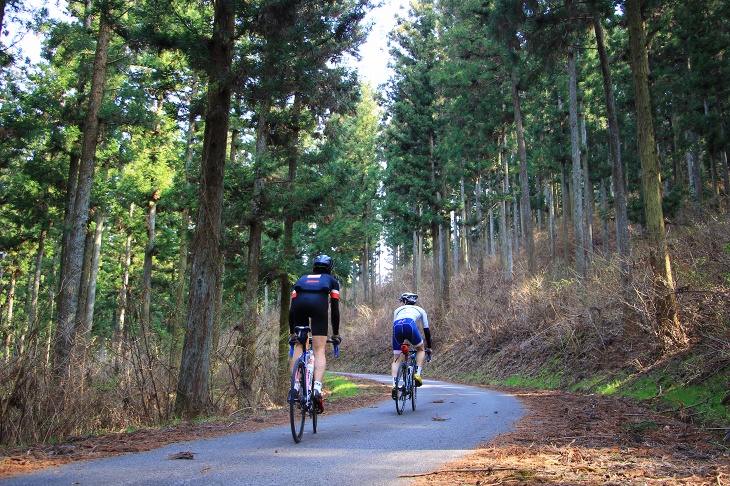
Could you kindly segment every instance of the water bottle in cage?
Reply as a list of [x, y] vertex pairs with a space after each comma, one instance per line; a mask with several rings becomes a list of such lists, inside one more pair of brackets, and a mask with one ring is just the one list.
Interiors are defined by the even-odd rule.
[[313, 379], [314, 363], [314, 357], [313, 353], [310, 353], [309, 358], [307, 365], [307, 375], [308, 379], [311, 383]]

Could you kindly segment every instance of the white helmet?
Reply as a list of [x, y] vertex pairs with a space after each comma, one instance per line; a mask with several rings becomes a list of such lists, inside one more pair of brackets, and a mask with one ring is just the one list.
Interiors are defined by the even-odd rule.
[[418, 299], [418, 295], [414, 293], [410, 293], [406, 292], [401, 295], [398, 299], [401, 302], [407, 305], [415, 305]]

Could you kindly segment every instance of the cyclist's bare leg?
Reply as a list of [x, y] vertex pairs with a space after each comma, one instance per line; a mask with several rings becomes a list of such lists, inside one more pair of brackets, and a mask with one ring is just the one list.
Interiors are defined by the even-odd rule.
[[402, 353], [398, 352], [399, 353], [394, 353], [393, 361], [391, 367], [392, 377], [394, 381], [397, 377], [398, 369], [402, 357]]
[[416, 347], [417, 351], [416, 358], [416, 363], [418, 367], [422, 367], [424, 362], [426, 353], [425, 352], [425, 346], [423, 342], [423, 341], [418, 345]]
[[302, 347], [300, 343], [298, 343], [294, 345], [294, 347], [293, 352], [290, 363], [290, 371], [293, 371], [295, 365], [297, 361], [302, 353]]
[[314, 372], [314, 381], [322, 382], [326, 367], [326, 359], [325, 348], [327, 340], [327, 336], [312, 336], [312, 345], [315, 357]]

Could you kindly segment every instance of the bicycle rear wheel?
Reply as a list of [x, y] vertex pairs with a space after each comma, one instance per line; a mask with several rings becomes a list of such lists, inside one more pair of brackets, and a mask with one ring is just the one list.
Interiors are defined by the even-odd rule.
[[405, 409], [405, 405], [407, 398], [407, 375], [407, 366], [405, 362], [402, 362], [399, 367], [397, 375], [396, 400], [395, 402], [396, 406], [396, 410], [399, 415], [401, 415]]
[[[306, 397], [305, 366], [303, 362], [298, 361], [292, 373], [290, 393], [290, 417], [292, 436], [296, 444], [299, 443], [302, 438], [307, 411], [306, 410]], [[296, 388], [300, 389], [297, 392]]]
[[[417, 393], [418, 388], [416, 386], [415, 380], [412, 374], [411, 375], [409, 382], [410, 393], [411, 405], [413, 411], [417, 410], [416, 409]], [[414, 364], [412, 368], [412, 373], [416, 369]]]

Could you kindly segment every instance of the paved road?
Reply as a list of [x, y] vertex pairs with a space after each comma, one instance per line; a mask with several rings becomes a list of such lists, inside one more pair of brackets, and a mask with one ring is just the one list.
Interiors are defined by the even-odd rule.
[[[412, 411], [409, 402], [403, 415], [397, 415], [394, 403], [390, 398], [375, 406], [340, 414], [319, 416], [317, 433], [312, 435], [311, 420], [307, 421], [302, 443], [293, 443], [289, 425], [198, 441], [173, 444], [153, 451], [67, 465], [1, 480], [0, 484], [17, 485], [242, 485], [275, 485], [304, 483], [331, 484], [389, 485], [408, 484], [410, 480], [397, 475], [427, 472], [466, 453], [500, 433], [508, 431], [524, 412], [518, 400], [510, 395], [450, 383], [424, 380], [424, 386], [419, 389], [417, 411]], [[168, 455], [190, 450], [195, 453], [194, 460], [169, 460]], [[391, 378], [375, 375], [356, 375], [389, 382]]]

